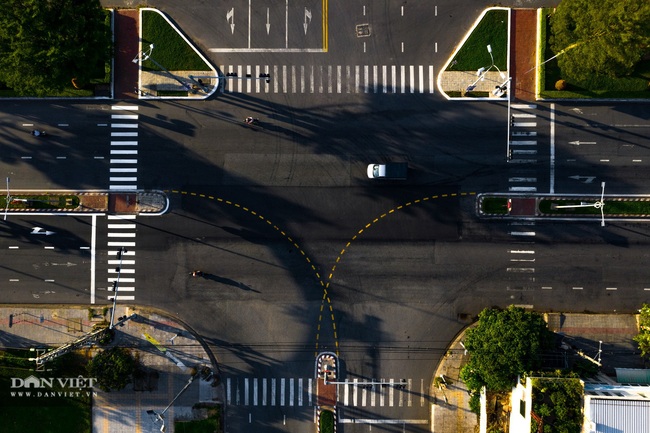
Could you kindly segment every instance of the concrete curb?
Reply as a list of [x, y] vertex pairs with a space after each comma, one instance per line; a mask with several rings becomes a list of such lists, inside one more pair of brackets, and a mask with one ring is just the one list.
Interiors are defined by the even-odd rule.
[[[186, 43], [203, 61], [210, 69], [214, 76], [216, 81], [210, 91], [201, 96], [153, 96], [149, 94], [143, 94], [139, 91], [138, 98], [147, 100], [156, 99], [170, 99], [175, 100], [179, 99], [188, 100], [202, 100], [207, 99], [217, 92], [220, 87], [221, 81], [216, 69], [209, 61], [195, 46], [175, 24], [169, 19], [165, 13], [155, 8], [144, 7], [139, 9], [139, 40], [138, 57], [142, 52], [143, 28], [142, 24], [143, 20], [142, 17], [144, 11], [155, 12], [162, 16], [165, 20], [183, 39]], [[143, 74], [150, 74], [142, 69], [141, 61], [138, 66], [138, 88], [141, 89], [147, 85], [151, 86], [153, 84], [145, 84], [147, 80], [143, 80]], [[172, 83], [177, 83], [175, 79], [166, 79]], [[187, 80], [188, 86], [191, 80]], [[194, 72], [192, 71], [181, 71], [184, 72]], [[156, 73], [151, 75], [157, 76]]]

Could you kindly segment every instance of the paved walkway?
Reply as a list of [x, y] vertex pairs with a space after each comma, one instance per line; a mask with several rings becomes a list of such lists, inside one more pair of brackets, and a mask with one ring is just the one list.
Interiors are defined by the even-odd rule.
[[139, 52], [139, 11], [136, 9], [117, 9], [115, 16], [115, 52], [114, 75], [114, 99], [119, 100], [137, 98], [136, 91], [138, 87], [138, 64], [131, 62]]
[[512, 81], [514, 84], [514, 99], [524, 101], [536, 101], [536, 72], [535, 68], [536, 64], [537, 28], [537, 9], [513, 9], [512, 12], [510, 50], [512, 70]]
[[[189, 381], [191, 368], [212, 367], [212, 358], [195, 336], [179, 322], [154, 312], [117, 306], [115, 318], [137, 313], [135, 318], [116, 328], [116, 338], [114, 344], [133, 349], [147, 373], [143, 378], [129, 385], [122, 391], [106, 393], [96, 389], [92, 409], [93, 433], [135, 433], [161, 430], [159, 425], [147, 411], [152, 409], [160, 414]], [[103, 312], [101, 307], [94, 307], [92, 311], [85, 307], [25, 306], [0, 306], [0, 347], [23, 348], [58, 346], [72, 342], [90, 331], [94, 325], [104, 320], [110, 320], [110, 310]], [[192, 419], [202, 415], [192, 408], [196, 403], [203, 402], [217, 403], [223, 401], [222, 386], [212, 386], [211, 382], [196, 378], [181, 395], [165, 415], [166, 432], [173, 433], [173, 419]]]

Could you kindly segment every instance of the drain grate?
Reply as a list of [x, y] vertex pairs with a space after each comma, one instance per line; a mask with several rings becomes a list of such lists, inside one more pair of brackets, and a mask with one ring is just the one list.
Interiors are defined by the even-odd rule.
[[361, 25], [356, 25], [356, 33], [357, 37], [366, 37], [370, 36], [371, 33], [369, 24], [359, 24]]

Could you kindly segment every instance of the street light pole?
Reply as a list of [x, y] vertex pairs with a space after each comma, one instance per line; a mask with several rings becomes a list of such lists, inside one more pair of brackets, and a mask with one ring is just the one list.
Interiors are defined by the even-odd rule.
[[603, 227], [605, 226], [604, 213], [604, 196], [605, 182], [601, 182], [601, 196], [600, 200], [593, 203], [587, 203], [583, 202], [579, 205], [556, 205], [553, 207], [557, 209], [564, 208], [574, 208], [589, 207], [593, 207], [600, 210], [601, 214], [601, 226]]
[[173, 399], [161, 413], [157, 413], [156, 411], [152, 410], [147, 410], [147, 414], [155, 416], [155, 422], [162, 421], [162, 425], [160, 429], [161, 432], [165, 432], [164, 415], [166, 412], [180, 396], [191, 384], [196, 376], [192, 375], [189, 380], [183, 388]]
[[477, 70], [478, 79], [475, 81], [466, 88], [467, 92], [474, 90], [478, 81], [484, 80], [486, 75], [492, 68], [496, 68], [500, 75], [503, 80], [505, 76], [495, 64], [492, 52], [492, 47], [488, 44], [486, 47], [489, 54], [490, 54], [491, 62], [490, 66], [486, 68], [482, 67]]
[[11, 200], [11, 198], [9, 190], [9, 185], [10, 179], [7, 175], [6, 180], [6, 186], [7, 190], [6, 201], [6, 205], [4, 215], [4, 220], [6, 221], [8, 209], [9, 204]]
[[173, 79], [182, 85], [182, 87], [189, 91], [193, 88], [190, 84], [182, 81], [175, 76], [168, 70], [151, 57], [152, 52], [155, 44], [150, 44], [148, 54], [143, 51], [138, 54], [132, 61], [134, 63], [139, 63], [141, 64], [143, 60], [149, 60], [154, 63], [154, 64], [165, 72]]
[[114, 324], [114, 317], [116, 308], [117, 294], [119, 286], [119, 282], [121, 270], [122, 265], [123, 255], [128, 252], [125, 247], [120, 247], [120, 248], [117, 254], [117, 258], [119, 259], [119, 264], [117, 270], [117, 278], [113, 285], [113, 289], [114, 293], [113, 298], [113, 307], [111, 313], [110, 324], [109, 329], [113, 329], [115, 325]]

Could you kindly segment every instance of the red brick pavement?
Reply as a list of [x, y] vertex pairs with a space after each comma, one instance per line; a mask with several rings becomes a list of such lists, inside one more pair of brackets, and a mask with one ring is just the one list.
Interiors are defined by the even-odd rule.
[[536, 71], [534, 70], [536, 61], [537, 9], [512, 9], [511, 40], [511, 61], [513, 65], [512, 82], [514, 85], [514, 95], [515, 99], [527, 101], [535, 101], [535, 81]]
[[115, 93], [114, 98], [118, 100], [123, 99], [131, 99], [136, 98], [135, 90], [138, 86], [138, 65], [133, 63], [132, 61], [138, 53], [139, 43], [139, 11], [135, 9], [117, 10], [115, 18], [115, 58], [114, 73]]

